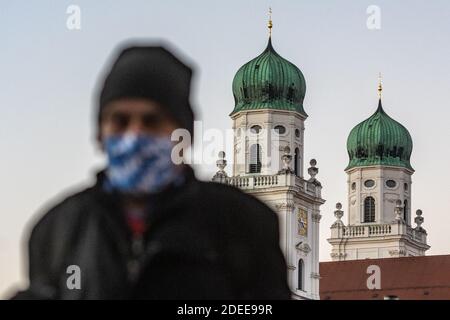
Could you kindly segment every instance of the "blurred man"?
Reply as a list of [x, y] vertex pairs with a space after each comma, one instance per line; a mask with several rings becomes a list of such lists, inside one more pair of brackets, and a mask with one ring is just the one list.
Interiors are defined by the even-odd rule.
[[129, 47], [121, 52], [106, 78], [100, 94], [98, 116], [98, 141], [107, 155], [108, 163], [104, 171], [98, 173], [95, 185], [67, 198], [46, 213], [33, 229], [29, 241], [29, 271], [30, 285], [27, 290], [16, 295], [17, 299], [274, 299], [288, 299], [290, 294], [286, 278], [286, 265], [279, 246], [278, 221], [275, 213], [262, 203], [232, 187], [214, 183], [201, 182], [196, 179], [191, 168], [185, 164], [176, 165], [172, 160], [171, 155], [174, 144], [170, 136], [175, 129], [182, 128], [192, 134], [194, 116], [189, 102], [191, 70], [163, 47]]

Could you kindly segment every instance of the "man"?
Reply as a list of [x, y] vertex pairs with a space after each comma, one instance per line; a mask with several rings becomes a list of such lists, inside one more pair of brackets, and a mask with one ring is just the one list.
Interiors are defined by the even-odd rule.
[[98, 174], [95, 185], [69, 197], [48, 211], [32, 230], [29, 242], [29, 289], [16, 295], [17, 299], [260, 299], [288, 299], [290, 295], [286, 278], [286, 266], [279, 244], [278, 221], [275, 213], [258, 200], [232, 187], [219, 184], [197, 181], [190, 166], [174, 164], [171, 157], [172, 149], [171, 133], [179, 127], [192, 134], [194, 117], [189, 101], [191, 70], [163, 47], [129, 47], [122, 51], [107, 76], [100, 94], [98, 116], [98, 141], [107, 155], [108, 161], [106, 169]]

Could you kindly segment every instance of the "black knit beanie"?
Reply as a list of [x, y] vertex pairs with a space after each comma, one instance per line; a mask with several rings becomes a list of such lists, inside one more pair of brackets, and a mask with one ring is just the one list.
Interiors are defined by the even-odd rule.
[[159, 46], [132, 46], [122, 50], [112, 67], [104, 82], [103, 88], [101, 89], [98, 114], [98, 124], [100, 124], [102, 111], [109, 102], [123, 98], [147, 98], [158, 102], [163, 108], [167, 108], [167, 112], [177, 121], [180, 127], [188, 130], [193, 135], [193, 127], [194, 115], [189, 101], [192, 70], [177, 58], [170, 52], [163, 47]]

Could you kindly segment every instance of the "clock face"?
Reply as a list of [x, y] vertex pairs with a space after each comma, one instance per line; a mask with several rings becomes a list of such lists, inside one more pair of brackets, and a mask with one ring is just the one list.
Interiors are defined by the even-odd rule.
[[298, 235], [306, 237], [307, 236], [308, 224], [308, 218], [307, 211], [303, 209], [299, 209], [297, 216], [298, 234]]

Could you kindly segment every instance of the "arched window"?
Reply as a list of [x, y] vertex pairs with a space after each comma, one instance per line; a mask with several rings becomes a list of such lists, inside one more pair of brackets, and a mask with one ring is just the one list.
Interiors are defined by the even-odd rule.
[[298, 264], [298, 288], [296, 289], [304, 291], [304, 263], [302, 259], [299, 259]]
[[261, 171], [261, 148], [259, 144], [254, 144], [250, 146], [249, 163], [249, 173], [260, 173]]
[[298, 147], [297, 149], [296, 147], [294, 157], [295, 155], [294, 162], [294, 171], [296, 176], [300, 176], [300, 153]]
[[407, 220], [408, 218], [409, 209], [408, 206], [408, 201], [406, 200], [404, 200], [404, 208], [403, 213], [405, 222], [409, 220]]
[[364, 222], [375, 222], [375, 199], [372, 197], [366, 197], [364, 201]]

